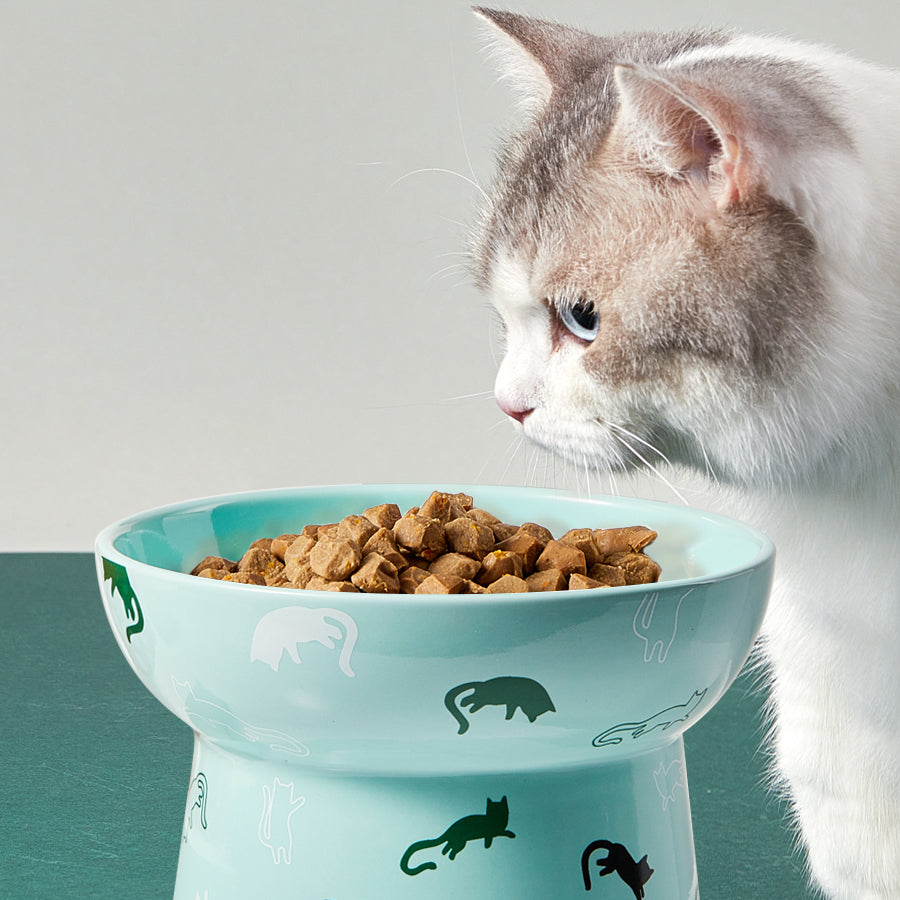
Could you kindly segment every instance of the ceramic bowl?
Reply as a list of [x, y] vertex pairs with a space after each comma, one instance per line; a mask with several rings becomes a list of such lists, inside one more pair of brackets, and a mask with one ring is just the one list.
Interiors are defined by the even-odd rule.
[[[617, 497], [590, 499], [550, 490], [456, 485], [352, 485], [263, 491], [197, 500], [150, 511], [111, 525], [96, 539], [97, 570], [107, 616], [119, 646], [141, 681], [196, 733], [175, 897], [307, 897], [328, 900], [576, 897], [603, 884], [609, 898], [698, 896], [681, 734], [714, 704], [740, 671], [758, 634], [771, 582], [774, 549], [766, 537], [741, 523], [686, 507]], [[663, 568], [659, 583], [570, 592], [481, 595], [377, 595], [293, 590], [195, 578], [186, 573], [207, 554], [237, 558], [252, 540], [330, 522], [382, 502], [419, 506], [434, 488], [473, 494], [476, 504], [509, 522], [539, 521], [557, 535], [571, 528], [647, 525], [660, 535], [647, 551]]]

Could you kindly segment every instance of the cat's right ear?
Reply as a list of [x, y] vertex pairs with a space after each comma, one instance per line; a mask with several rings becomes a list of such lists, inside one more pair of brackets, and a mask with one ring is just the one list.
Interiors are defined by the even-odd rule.
[[537, 112], [545, 107], [555, 89], [569, 80], [577, 69], [577, 61], [598, 39], [583, 32], [561, 25], [509, 12], [477, 7], [473, 11], [486, 24], [485, 32], [489, 52], [496, 58], [502, 79], [508, 80], [518, 96], [520, 104], [528, 112]]

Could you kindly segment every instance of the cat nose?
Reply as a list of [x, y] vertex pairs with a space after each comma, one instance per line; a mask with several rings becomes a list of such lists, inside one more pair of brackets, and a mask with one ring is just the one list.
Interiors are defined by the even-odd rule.
[[518, 408], [509, 402], [499, 398], [498, 397], [497, 402], [501, 410], [508, 416], [523, 424], [528, 415], [533, 412], [533, 408]]

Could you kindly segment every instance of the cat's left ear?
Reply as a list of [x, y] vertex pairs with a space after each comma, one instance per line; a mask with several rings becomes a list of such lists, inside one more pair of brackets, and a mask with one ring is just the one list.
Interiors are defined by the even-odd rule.
[[620, 112], [615, 126], [642, 163], [674, 177], [692, 177], [705, 180], [718, 208], [723, 209], [748, 198], [762, 178], [751, 147], [749, 130], [736, 105], [712, 88], [670, 75], [663, 76], [656, 72], [627, 63], [615, 66], [615, 78], [620, 100]]

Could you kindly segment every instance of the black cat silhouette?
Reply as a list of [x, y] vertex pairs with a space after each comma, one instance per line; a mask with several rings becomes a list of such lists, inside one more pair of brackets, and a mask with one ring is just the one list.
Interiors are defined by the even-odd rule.
[[476, 814], [463, 817], [448, 827], [444, 833], [435, 839], [418, 841], [410, 845], [404, 853], [400, 863], [401, 870], [408, 875], [416, 875], [428, 869], [437, 869], [436, 863], [429, 861], [412, 868], [409, 867], [410, 857], [420, 850], [445, 844], [441, 852], [452, 860], [471, 840], [483, 840], [485, 848], [489, 848], [494, 838], [502, 836], [514, 839], [514, 833], [505, 829], [508, 823], [508, 804], [506, 796], [499, 801], [486, 800], [486, 814]]
[[655, 871], [648, 866], [646, 854], [637, 863], [624, 845], [606, 840], [597, 840], [587, 846], [582, 855], [581, 865], [586, 890], [591, 891], [590, 862], [591, 854], [600, 848], [609, 851], [606, 857], [596, 860], [596, 865], [601, 866], [600, 877], [616, 872], [621, 879], [633, 892], [636, 900], [641, 900], [645, 897], [644, 886]]
[[460, 701], [460, 705], [468, 707], [471, 714], [488, 705], [506, 706], [505, 720], [511, 720], [517, 708], [521, 708], [532, 724], [539, 715], [555, 710], [553, 703], [544, 687], [534, 679], [516, 676], [501, 676], [489, 680], [463, 683], [451, 689], [445, 696], [445, 706], [459, 723], [459, 734], [465, 733], [469, 727], [468, 721], [456, 704], [456, 699], [468, 691], [472, 693]]

